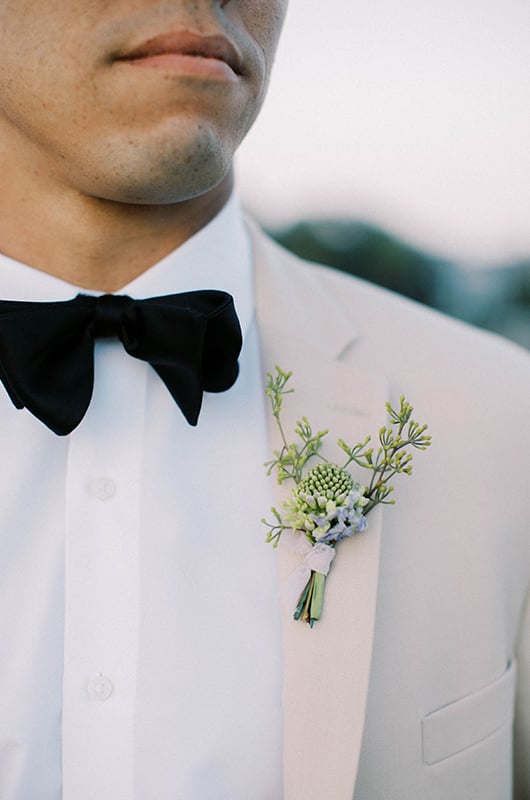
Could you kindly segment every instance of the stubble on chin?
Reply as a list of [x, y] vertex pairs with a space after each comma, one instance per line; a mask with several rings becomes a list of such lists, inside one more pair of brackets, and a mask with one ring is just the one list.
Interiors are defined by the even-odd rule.
[[89, 158], [83, 170], [84, 175], [75, 179], [78, 186], [86, 182], [86, 194], [121, 203], [160, 205], [182, 202], [207, 192], [217, 186], [230, 170], [232, 161], [232, 147], [222, 140], [212, 126], [204, 122], [184, 123], [178, 120], [174, 120], [154, 132], [116, 135], [104, 141]]

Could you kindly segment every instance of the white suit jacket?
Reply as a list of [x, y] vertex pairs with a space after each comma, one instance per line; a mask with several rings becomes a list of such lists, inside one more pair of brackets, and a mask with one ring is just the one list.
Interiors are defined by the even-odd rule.
[[[371, 513], [367, 532], [342, 543], [328, 577], [323, 618], [311, 629], [284, 616], [285, 800], [505, 800], [530, 797], [530, 615], [523, 617], [530, 578], [530, 357], [521, 349], [368, 284], [324, 268], [303, 264], [253, 229], [259, 322], [264, 368], [272, 370], [275, 364], [293, 371], [294, 394], [284, 404], [289, 429], [305, 414], [316, 429], [329, 428], [327, 454], [339, 458], [335, 442], [341, 437], [354, 444], [386, 422], [385, 402], [398, 403], [401, 393], [414, 405], [419, 422], [428, 422], [433, 439], [431, 448], [414, 456], [414, 476], [396, 478], [395, 505]], [[279, 550], [282, 579], [297, 565], [297, 556]], [[271, 446], [279, 445], [271, 423]], [[515, 780], [512, 765], [512, 750], [516, 753]], [[279, 486], [278, 501], [289, 491]]]

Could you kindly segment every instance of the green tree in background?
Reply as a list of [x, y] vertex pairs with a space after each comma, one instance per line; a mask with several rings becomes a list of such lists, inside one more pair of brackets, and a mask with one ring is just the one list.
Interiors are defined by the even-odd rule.
[[389, 234], [369, 225], [353, 221], [331, 220], [301, 221], [287, 228], [269, 231], [280, 244], [303, 258], [339, 269], [387, 288], [484, 328], [497, 332], [525, 346], [530, 348], [530, 261], [526, 259], [510, 264], [468, 267], [423, 253]]
[[288, 228], [269, 232], [280, 244], [303, 258], [334, 267], [388, 288], [429, 305], [435, 305], [435, 287], [437, 264], [436, 260], [416, 250], [388, 234], [368, 225], [347, 221], [302, 221]]

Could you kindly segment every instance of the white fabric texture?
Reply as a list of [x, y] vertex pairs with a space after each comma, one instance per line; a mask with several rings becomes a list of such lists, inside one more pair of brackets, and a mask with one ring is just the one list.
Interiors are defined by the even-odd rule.
[[[85, 419], [69, 437], [58, 438], [26, 411], [15, 410], [2, 387], [0, 394], [1, 457], [0, 556], [0, 795], [3, 800], [179, 800], [268, 800], [281, 797], [281, 651], [276, 554], [265, 545], [259, 520], [270, 504], [271, 482], [261, 467], [267, 456], [265, 407], [252, 295], [252, 263], [250, 246], [237, 203], [233, 199], [205, 229], [119, 292], [141, 297], [205, 288], [221, 288], [233, 294], [244, 332], [239, 379], [229, 392], [206, 395], [197, 429], [188, 425], [160, 379], [148, 365], [127, 356], [119, 341], [97, 342], [94, 395]], [[1, 256], [0, 261], [0, 296], [5, 299], [60, 300], [76, 296], [78, 288]]]

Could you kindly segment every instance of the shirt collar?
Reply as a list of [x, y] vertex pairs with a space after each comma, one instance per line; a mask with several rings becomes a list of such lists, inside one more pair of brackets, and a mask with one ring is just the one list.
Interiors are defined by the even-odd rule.
[[[251, 245], [238, 201], [233, 194], [226, 205], [207, 225], [176, 249], [121, 289], [117, 294], [127, 294], [135, 298], [140, 298], [201, 289], [220, 289], [228, 292], [233, 296], [243, 331], [247, 330], [253, 314], [253, 289]], [[0, 295], [1, 299], [40, 301], [68, 300], [80, 293], [97, 294], [101, 293], [86, 290], [0, 254]]]

